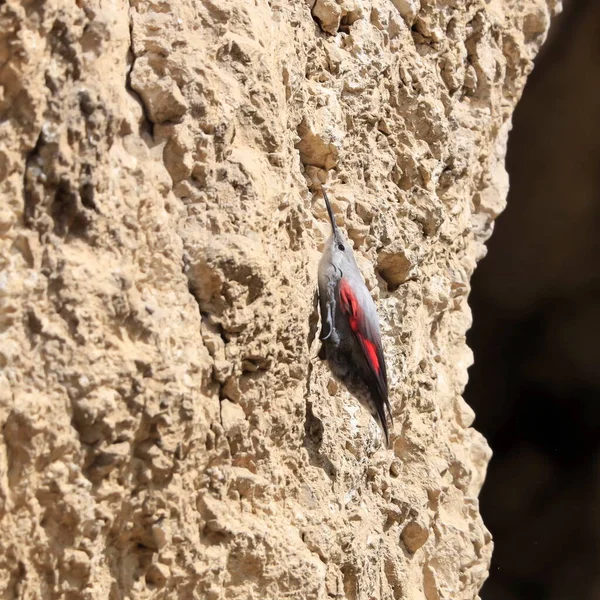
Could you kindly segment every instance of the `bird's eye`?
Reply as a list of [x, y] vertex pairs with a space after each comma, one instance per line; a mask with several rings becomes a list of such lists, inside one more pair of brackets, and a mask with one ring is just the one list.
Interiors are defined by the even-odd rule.
[[338, 248], [340, 251], [344, 251], [345, 250], [345, 246], [343, 244], [339, 244], [338, 247]]

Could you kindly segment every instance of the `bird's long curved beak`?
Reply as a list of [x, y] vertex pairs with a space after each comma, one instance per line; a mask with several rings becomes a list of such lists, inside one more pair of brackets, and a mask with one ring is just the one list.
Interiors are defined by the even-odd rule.
[[332, 209], [331, 205], [326, 192], [322, 185], [321, 188], [325, 202], [328, 214], [331, 222], [333, 233], [336, 234], [338, 230], [337, 226]]

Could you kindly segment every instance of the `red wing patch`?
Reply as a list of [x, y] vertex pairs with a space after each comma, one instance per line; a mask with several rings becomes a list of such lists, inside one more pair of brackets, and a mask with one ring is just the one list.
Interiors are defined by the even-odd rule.
[[348, 281], [342, 277], [339, 287], [340, 307], [342, 312], [347, 317], [349, 326], [362, 351], [372, 376], [372, 381], [368, 382], [377, 413], [377, 418], [384, 432], [387, 441], [389, 444], [389, 435], [387, 415], [393, 423], [391, 407], [388, 397], [388, 392], [386, 366], [377, 325], [365, 320], [364, 311]]
[[361, 323], [364, 317], [363, 312], [351, 288], [346, 279], [342, 278], [340, 284], [340, 291], [341, 305], [343, 312], [347, 314], [349, 323], [352, 330], [358, 337], [367, 356], [367, 359], [378, 375], [380, 372], [380, 364], [377, 349], [374, 343], [365, 336], [365, 325]]
[[361, 335], [360, 337], [362, 341], [369, 360], [372, 365], [377, 373], [380, 373], [380, 368], [379, 361], [375, 344]]
[[358, 316], [360, 309], [355, 296], [350, 286], [346, 280], [342, 278], [340, 282], [340, 299], [341, 297], [342, 310], [348, 315], [351, 328], [356, 333], [358, 329]]

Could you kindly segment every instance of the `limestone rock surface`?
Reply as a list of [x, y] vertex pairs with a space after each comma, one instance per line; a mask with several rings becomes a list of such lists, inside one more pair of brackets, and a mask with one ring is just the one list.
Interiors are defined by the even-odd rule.
[[[103, 1], [8, 0], [0, 5], [0, 592], [3, 598], [51, 599], [240, 598], [464, 600], [476, 598], [487, 573], [493, 542], [480, 517], [477, 502], [490, 452], [461, 396], [472, 358], [464, 337], [470, 323], [469, 280], [506, 197], [505, 147], [511, 115], [558, 3], [554, 0], [241, 0]], [[347, 230], [382, 320], [395, 424], [389, 451], [371, 419], [317, 358], [316, 263], [329, 228], [318, 184], [327, 183], [340, 224]]]

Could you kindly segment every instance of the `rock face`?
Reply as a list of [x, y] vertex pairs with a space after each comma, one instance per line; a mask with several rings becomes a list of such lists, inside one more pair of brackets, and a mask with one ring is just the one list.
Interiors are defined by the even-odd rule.
[[[466, 345], [469, 279], [506, 197], [505, 145], [512, 112], [557, 3], [553, 0], [441, 0], [193, 1], [112, 3], [9, 0], [0, 7], [0, 425], [0, 587], [5, 598], [339, 598], [474, 599], [487, 574], [492, 541], [479, 516], [477, 499], [491, 451], [471, 426], [473, 414], [461, 397], [472, 356]], [[339, 223], [346, 228], [381, 315], [395, 422], [389, 451], [371, 419], [317, 358], [316, 267], [328, 226], [318, 184], [327, 181]]]

